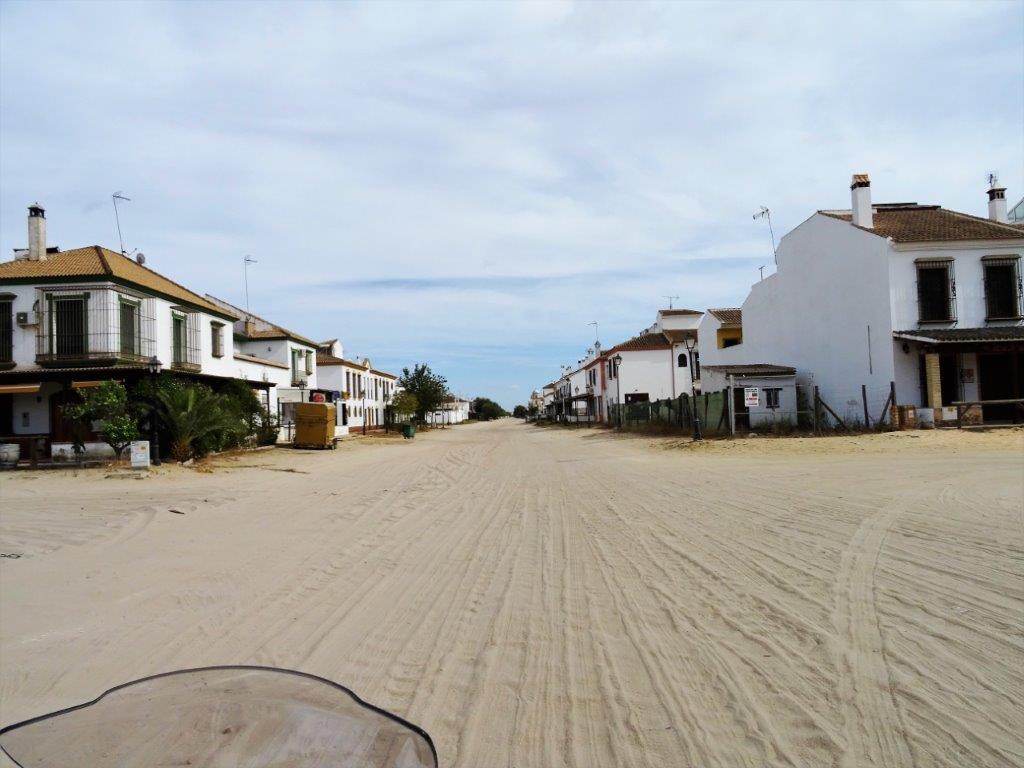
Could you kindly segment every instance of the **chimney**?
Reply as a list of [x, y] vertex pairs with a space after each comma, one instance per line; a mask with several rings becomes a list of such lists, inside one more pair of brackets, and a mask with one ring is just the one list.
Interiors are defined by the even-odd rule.
[[990, 187], [988, 190], [988, 203], [989, 219], [996, 222], [1003, 223], [1008, 223], [1007, 205], [1005, 197], [1005, 187], [999, 186], [998, 181], [993, 174], [990, 178]]
[[28, 206], [28, 249], [16, 251], [16, 260], [27, 260], [38, 261], [47, 259], [45, 210], [37, 203]]
[[851, 191], [852, 224], [869, 229], [873, 228], [873, 220], [869, 176], [865, 174], [856, 174], [852, 176]]

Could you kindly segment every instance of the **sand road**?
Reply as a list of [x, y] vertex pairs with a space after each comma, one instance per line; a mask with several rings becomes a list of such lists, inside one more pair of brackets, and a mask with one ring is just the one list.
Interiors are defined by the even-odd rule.
[[343, 682], [368, 700], [424, 726], [436, 741], [443, 767], [696, 766], [966, 767], [1024, 765], [1024, 456], [1019, 438], [956, 443], [876, 437], [837, 451], [828, 440], [804, 441], [795, 453], [776, 440], [768, 449], [669, 450], [599, 432], [535, 428], [508, 421], [429, 433], [411, 442], [366, 440], [326, 453], [271, 451], [220, 462], [212, 474], [170, 467], [144, 480], [109, 479], [101, 472], [11, 474], [0, 477], [0, 552], [23, 556], [0, 559], [0, 719], [4, 724], [83, 701], [126, 680], [176, 668], [250, 662], [300, 669]]

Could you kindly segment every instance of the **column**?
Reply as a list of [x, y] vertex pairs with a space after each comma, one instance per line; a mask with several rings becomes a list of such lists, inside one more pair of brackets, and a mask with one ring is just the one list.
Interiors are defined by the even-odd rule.
[[941, 408], [942, 402], [940, 368], [939, 354], [934, 352], [925, 353], [925, 366], [927, 401], [927, 406], [931, 408]]

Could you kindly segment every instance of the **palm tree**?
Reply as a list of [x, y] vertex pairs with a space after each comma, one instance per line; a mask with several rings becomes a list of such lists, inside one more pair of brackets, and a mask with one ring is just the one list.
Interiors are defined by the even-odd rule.
[[197, 444], [213, 437], [233, 434], [242, 427], [225, 409], [221, 397], [203, 385], [186, 385], [159, 391], [158, 396], [160, 415], [170, 438], [170, 454], [176, 461], [183, 462], [194, 455]]

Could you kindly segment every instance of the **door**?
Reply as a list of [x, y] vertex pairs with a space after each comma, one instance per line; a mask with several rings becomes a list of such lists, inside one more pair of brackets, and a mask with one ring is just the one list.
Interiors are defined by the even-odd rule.
[[750, 428], [750, 417], [749, 410], [745, 400], [745, 388], [741, 386], [732, 388], [733, 405], [735, 416], [735, 427], [737, 432], [744, 430], [749, 432]]
[[[1024, 353], [1007, 353], [978, 354], [978, 382], [980, 399], [985, 400], [1018, 399], [1024, 398]], [[1019, 422], [1021, 419], [1019, 407], [1012, 404], [1004, 405], [983, 405], [983, 419], [985, 423], [998, 422]]]

